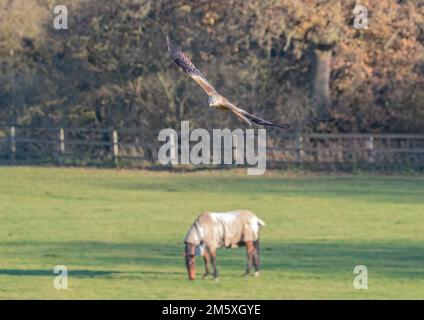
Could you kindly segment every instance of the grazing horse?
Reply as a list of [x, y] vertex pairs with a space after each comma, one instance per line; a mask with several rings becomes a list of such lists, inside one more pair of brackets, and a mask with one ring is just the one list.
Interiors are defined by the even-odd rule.
[[190, 280], [194, 280], [196, 276], [195, 269], [195, 255], [203, 256], [205, 265], [205, 272], [203, 279], [209, 275], [209, 262], [211, 262], [213, 270], [213, 278], [218, 279], [218, 272], [216, 266], [216, 250], [219, 248], [236, 248], [242, 245], [246, 246], [247, 256], [247, 269], [244, 276], [250, 275], [253, 265], [255, 269], [254, 276], [259, 276], [260, 265], [259, 252], [259, 229], [266, 224], [261, 220], [252, 212], [245, 210], [239, 210], [226, 213], [207, 212], [200, 215], [191, 226], [184, 240], [185, 244], [185, 257], [188, 274]]

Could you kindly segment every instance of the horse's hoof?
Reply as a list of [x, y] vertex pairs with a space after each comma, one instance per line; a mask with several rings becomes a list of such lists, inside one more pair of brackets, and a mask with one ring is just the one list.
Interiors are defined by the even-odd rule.
[[209, 275], [208, 273], [205, 273], [202, 278], [203, 279], [207, 279]]
[[255, 277], [259, 277], [259, 271], [256, 271], [254, 274]]
[[249, 272], [245, 272], [243, 275], [243, 277], [247, 277], [251, 275], [251, 273]]
[[216, 277], [215, 276], [214, 281], [218, 282], [220, 280], [218, 279], [220, 278]]

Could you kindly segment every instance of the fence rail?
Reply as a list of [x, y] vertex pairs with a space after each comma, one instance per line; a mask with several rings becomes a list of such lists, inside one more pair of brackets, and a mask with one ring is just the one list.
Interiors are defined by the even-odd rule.
[[[159, 130], [152, 131], [136, 128], [124, 129], [102, 128], [98, 129], [84, 128], [44, 128], [12, 126], [8, 128], [0, 128], [0, 163], [16, 164], [25, 163], [49, 163], [87, 165], [89, 164], [102, 165], [106, 164], [125, 165], [124, 161], [143, 161], [143, 164], [158, 164], [157, 154], [161, 144], [158, 140]], [[334, 164], [353, 165], [384, 166], [391, 165], [424, 168], [424, 135], [414, 134], [323, 134], [313, 133], [309, 134], [288, 135], [272, 134], [267, 135], [267, 162], [276, 166], [285, 166], [289, 164], [324, 165]], [[178, 156], [179, 149], [172, 151]]]

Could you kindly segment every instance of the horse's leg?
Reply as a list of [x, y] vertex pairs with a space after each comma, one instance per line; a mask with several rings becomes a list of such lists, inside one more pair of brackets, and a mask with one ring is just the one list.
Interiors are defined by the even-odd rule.
[[253, 257], [253, 261], [255, 269], [255, 276], [259, 276], [260, 268], [260, 262], [259, 245], [259, 240], [255, 241], [254, 240], [254, 245], [255, 249]]
[[209, 274], [209, 266], [210, 256], [207, 250], [205, 250], [204, 255], [205, 270], [205, 274], [203, 275], [203, 279], [205, 279]]
[[255, 250], [255, 249], [254, 245], [252, 241], [248, 241], [244, 244], [246, 245], [247, 259], [247, 267], [246, 271], [244, 275], [245, 276], [249, 275], [251, 272], [252, 267], [253, 263], [253, 258]]
[[216, 265], [216, 250], [212, 250], [208, 253], [210, 253], [210, 257], [212, 264], [213, 269], [213, 273], [214, 279], [218, 279], [218, 273]]

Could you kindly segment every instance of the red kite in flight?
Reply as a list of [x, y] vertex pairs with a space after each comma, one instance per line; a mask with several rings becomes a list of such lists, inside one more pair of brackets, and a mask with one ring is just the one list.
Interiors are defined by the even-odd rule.
[[174, 41], [167, 37], [167, 45], [171, 56], [175, 63], [185, 72], [207, 93], [209, 106], [220, 110], [231, 111], [244, 122], [250, 126], [252, 126], [252, 122], [259, 125], [279, 127], [288, 131], [291, 132], [293, 131], [288, 124], [278, 124], [265, 120], [250, 113], [238, 107], [227, 100], [224, 96], [220, 95], [189, 59], [174, 42]]

